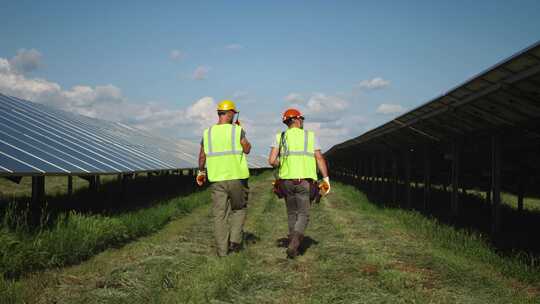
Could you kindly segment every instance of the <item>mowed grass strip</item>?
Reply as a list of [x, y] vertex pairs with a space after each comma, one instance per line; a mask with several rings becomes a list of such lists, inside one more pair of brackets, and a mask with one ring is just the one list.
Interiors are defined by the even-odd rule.
[[332, 221], [336, 242], [340, 236], [337, 232], [341, 232], [343, 236], [342, 244], [327, 248], [325, 262], [320, 263], [320, 272], [327, 282], [337, 283], [319, 286], [315, 302], [353, 303], [538, 303], [540, 299], [540, 277], [538, 270], [524, 264], [518, 258], [504, 258], [497, 255], [478, 235], [441, 225], [414, 212], [395, 209], [382, 209], [368, 202], [364, 195], [352, 187], [339, 184], [335, 187], [334, 195], [324, 202], [322, 213]]
[[[91, 215], [72, 212], [59, 216], [52, 227], [34, 232], [30, 232], [25, 229], [17, 230], [8, 229], [6, 224], [0, 228], [0, 299], [9, 299], [16, 296], [18, 284], [12, 280], [29, 272], [43, 269], [60, 267], [80, 262], [107, 248], [118, 246], [140, 237], [157, 231], [172, 219], [188, 213], [209, 201], [208, 191], [196, 193], [185, 197], [179, 197], [147, 208], [115, 215]], [[4, 221], [13, 220], [7, 218], [11, 214], [6, 212]]]
[[486, 244], [481, 237], [441, 225], [414, 212], [392, 209], [382, 209], [370, 203], [363, 194], [352, 187], [334, 183], [332, 194], [313, 207], [305, 244], [309, 248], [295, 260], [285, 259], [285, 249], [276, 246], [276, 241], [287, 234], [286, 212], [283, 201], [275, 199], [270, 190], [270, 177], [268, 173], [251, 181], [251, 196], [246, 227], [248, 246], [243, 252], [222, 259], [215, 256], [210, 206], [197, 209], [189, 216], [173, 220], [157, 233], [137, 240], [119, 249], [110, 249], [77, 266], [35, 274], [18, 282], [17, 301], [32, 303], [326, 303], [540, 303], [539, 272], [516, 259], [499, 257]]

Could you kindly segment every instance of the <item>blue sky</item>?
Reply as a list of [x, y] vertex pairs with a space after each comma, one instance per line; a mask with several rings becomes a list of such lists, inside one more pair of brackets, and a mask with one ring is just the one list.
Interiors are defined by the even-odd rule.
[[223, 98], [234, 98], [238, 104], [249, 136], [255, 142], [257, 153], [266, 153], [272, 133], [280, 129], [279, 114], [291, 104], [304, 110], [310, 127], [319, 133], [325, 149], [345, 139], [359, 134], [421, 104], [540, 39], [540, 1], [220, 1], [137, 3], [130, 1], [3, 1], [0, 17], [1, 23], [0, 62], [0, 91], [88, 115], [127, 122], [169, 137], [196, 139], [202, 129], [214, 120], [213, 105]]

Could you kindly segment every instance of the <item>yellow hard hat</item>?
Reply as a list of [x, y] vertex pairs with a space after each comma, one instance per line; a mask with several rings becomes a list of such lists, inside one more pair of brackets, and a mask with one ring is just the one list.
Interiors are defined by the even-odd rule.
[[235, 112], [239, 112], [236, 109], [235, 103], [233, 101], [229, 100], [223, 100], [218, 104], [217, 109], [219, 111], [227, 111], [231, 110]]

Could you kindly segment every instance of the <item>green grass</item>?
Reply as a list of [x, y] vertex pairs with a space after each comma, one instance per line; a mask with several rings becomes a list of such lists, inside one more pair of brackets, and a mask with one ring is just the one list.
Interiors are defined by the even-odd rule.
[[[28, 232], [28, 229], [18, 227], [15, 231], [3, 225], [0, 231], [0, 273], [2, 277], [13, 278], [32, 271], [63, 266], [78, 263], [109, 247], [119, 246], [140, 237], [157, 231], [171, 220], [185, 214], [190, 213], [193, 209], [210, 202], [208, 191], [193, 194], [186, 197], [180, 197], [158, 204], [153, 207], [111, 216], [82, 214], [74, 212], [63, 214], [57, 217], [53, 226], [46, 229], [41, 229], [37, 232]], [[11, 284], [3, 280], [0, 284], [7, 293], [11, 289], [16, 288], [17, 284], [7, 288]], [[13, 219], [4, 218], [3, 223]], [[5, 217], [12, 216], [8, 212]]]
[[283, 201], [275, 198], [270, 192], [269, 174], [253, 178], [250, 183], [251, 193], [246, 230], [255, 242], [250, 242], [243, 252], [223, 258], [215, 257], [211, 211], [208, 205], [192, 211], [190, 216], [180, 217], [163, 226], [158, 232], [129, 243], [121, 248], [107, 250], [76, 266], [35, 273], [14, 282], [0, 282], [5, 290], [0, 299], [7, 299], [16, 303], [285, 303], [540, 303], [540, 273], [538, 268], [525, 264], [518, 258], [499, 257], [480, 235], [449, 227], [410, 211], [381, 208], [369, 202], [363, 194], [352, 187], [337, 183], [333, 184], [333, 193], [313, 208], [306, 238], [311, 240], [311, 245], [303, 255], [294, 260], [287, 259], [283, 248], [276, 247], [276, 240], [287, 234], [286, 214]]

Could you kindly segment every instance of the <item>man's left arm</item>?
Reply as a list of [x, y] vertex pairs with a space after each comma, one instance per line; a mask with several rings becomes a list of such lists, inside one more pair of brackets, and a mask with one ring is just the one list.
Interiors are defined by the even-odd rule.
[[327, 177], [328, 177], [328, 171], [326, 161], [323, 155], [320, 150], [315, 150], [315, 156], [317, 164], [317, 166], [322, 175], [323, 179]]
[[249, 154], [251, 149], [251, 145], [249, 141], [248, 142], [246, 135], [245, 137], [245, 132], [246, 131], [242, 130], [240, 143], [242, 147], [243, 151], [245, 154]]
[[199, 165], [199, 171], [205, 171], [206, 159], [206, 154], [205, 154], [203, 145], [201, 145], [200, 148], [198, 163]]
[[323, 190], [325, 196], [326, 195], [330, 193], [330, 179], [328, 174], [328, 170], [326, 161], [322, 153], [321, 152], [321, 148], [317, 139], [317, 137], [314, 137], [314, 152], [317, 165], [318, 168], [321, 173], [323, 182], [320, 186], [320, 189]]
[[199, 169], [196, 178], [196, 182], [198, 186], [202, 186], [206, 181], [206, 172], [205, 168], [206, 162], [206, 155], [204, 151], [204, 147], [202, 143], [200, 147], [199, 158]]

